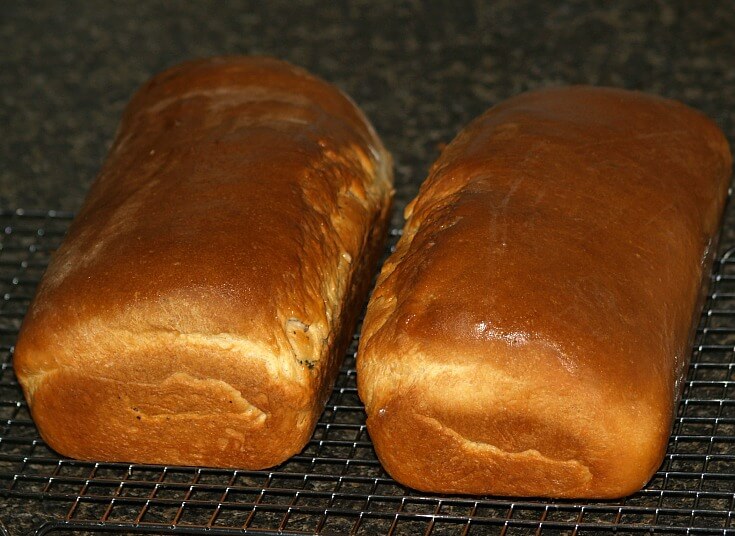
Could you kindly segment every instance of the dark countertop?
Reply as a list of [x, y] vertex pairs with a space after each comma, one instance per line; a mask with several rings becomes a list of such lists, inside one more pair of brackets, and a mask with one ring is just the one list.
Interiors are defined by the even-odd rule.
[[601, 4], [593, 1], [544, 2], [516, 0], [487, 3], [466, 1], [431, 4], [364, 1], [348, 3], [292, 2], [287, 0], [266, 2], [175, 3], [163, 1], [130, 2], [15, 2], [4, 6], [0, 27], [0, 124], [4, 125], [0, 145], [0, 207], [77, 210], [108, 149], [123, 107], [137, 87], [155, 72], [187, 58], [218, 54], [248, 53], [273, 55], [294, 62], [337, 84], [362, 106], [395, 156], [399, 203], [413, 196], [442, 144], [451, 140], [463, 124], [499, 100], [528, 89], [557, 84], [586, 83], [642, 89], [682, 100], [712, 116], [734, 140], [735, 124], [729, 111], [735, 107], [735, 4], [727, 2], [658, 2], [624, 1]]
[[[143, 2], [122, 1], [4, 2], [0, 28], [0, 208], [77, 210], [109, 147], [122, 110], [135, 89], [157, 71], [187, 58], [219, 54], [267, 54], [289, 60], [340, 86], [365, 110], [395, 157], [398, 196], [395, 223], [401, 223], [400, 210], [412, 198], [443, 143], [448, 142], [466, 122], [500, 100], [528, 89], [557, 84], [586, 83], [639, 89], [677, 98], [705, 112], [735, 141], [735, 124], [731, 112], [735, 107], [735, 3], [712, 1], [620, 1], [616, 2], [507, 0], [494, 2], [460, 1], [441, 3], [360, 1], [352, 3], [284, 0], [264, 2], [173, 2], [154, 0]], [[13, 535], [27, 531], [33, 522], [25, 504], [12, 500], [0, 504], [0, 518], [8, 523]], [[735, 226], [728, 224], [724, 244], [732, 245]]]

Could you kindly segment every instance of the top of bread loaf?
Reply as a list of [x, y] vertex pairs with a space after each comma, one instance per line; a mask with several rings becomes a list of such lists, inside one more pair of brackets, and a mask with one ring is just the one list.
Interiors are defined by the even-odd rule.
[[[298, 68], [270, 58], [225, 57], [187, 62], [157, 75], [139, 90], [125, 111], [114, 145], [82, 208], [47, 271], [30, 308], [18, 346], [16, 369], [25, 375], [29, 393], [44, 374], [74, 362], [74, 356], [84, 356], [100, 376], [123, 367], [120, 362], [157, 347], [177, 345], [224, 350], [264, 362], [271, 375], [303, 383], [305, 377], [323, 374], [320, 362], [334, 335], [348, 284], [348, 265], [361, 253], [374, 212], [391, 194], [391, 160], [366, 118], [343, 92]], [[210, 374], [214, 379], [226, 376], [229, 365], [212, 358]], [[185, 362], [160, 364], [162, 377], [188, 368]], [[130, 372], [129, 381], [143, 381], [151, 371]], [[33, 354], [32, 369], [25, 370], [25, 356]]]
[[[395, 348], [397, 361], [431, 351], [432, 361], [456, 363], [465, 350], [499, 358], [488, 350], [542, 343], [558, 358], [561, 374], [593, 372], [612, 387], [626, 385], [632, 379], [662, 371], [649, 370], [652, 361], [630, 359], [624, 368], [601, 347], [632, 356], [670, 350], [646, 336], [661, 325], [689, 320], [686, 310], [671, 318], [680, 309], [667, 287], [699, 285], [691, 266], [684, 265], [690, 244], [715, 231], [728, 184], [731, 163], [728, 145], [720, 130], [705, 116], [674, 101], [634, 92], [603, 88], [575, 87], [546, 89], [511, 98], [475, 120], [447, 148], [435, 164], [416, 199], [406, 209], [407, 222], [399, 249], [384, 266], [362, 338], [368, 351], [374, 337]], [[664, 244], [667, 262], [651, 258], [648, 243]], [[630, 278], [619, 278], [615, 262], [631, 257]], [[660, 305], [656, 317], [639, 315], [649, 310], [641, 305], [652, 300]], [[652, 279], [666, 281], [653, 297], [645, 284]], [[522, 370], [531, 364], [511, 362], [505, 365]], [[574, 304], [562, 309], [554, 304]]]

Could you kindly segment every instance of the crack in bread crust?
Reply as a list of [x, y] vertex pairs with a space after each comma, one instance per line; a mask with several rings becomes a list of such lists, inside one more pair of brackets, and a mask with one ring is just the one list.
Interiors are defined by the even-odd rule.
[[591, 470], [584, 462], [572, 459], [563, 460], [551, 458], [534, 449], [529, 449], [521, 451], [509, 451], [487, 442], [469, 439], [454, 429], [435, 418], [420, 414], [416, 416], [437, 430], [450, 436], [469, 450], [476, 451], [484, 455], [488, 455], [497, 458], [518, 461], [524, 461], [555, 465], [561, 471], [567, 470], [584, 473], [581, 485], [587, 485], [592, 478]]

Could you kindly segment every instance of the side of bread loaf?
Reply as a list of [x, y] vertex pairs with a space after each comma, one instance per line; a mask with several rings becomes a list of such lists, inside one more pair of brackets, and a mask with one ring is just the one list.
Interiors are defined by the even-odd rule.
[[26, 316], [15, 351], [14, 367], [41, 435], [57, 451], [73, 458], [154, 463], [259, 468], [275, 465], [304, 448], [332, 386], [381, 250], [392, 192], [392, 161], [361, 111], [336, 88], [295, 67], [273, 59], [232, 57], [194, 61], [174, 67], [153, 78], [132, 99], [107, 159], [61, 248], [56, 252]]
[[630, 91], [572, 86], [526, 93], [496, 106], [470, 124], [444, 151], [406, 213], [407, 223], [397, 249], [384, 266], [368, 308], [358, 353], [358, 389], [368, 414], [368, 429], [380, 459], [392, 477], [411, 487], [434, 492], [562, 497], [619, 497], [641, 489], [662, 462], [687, 365], [703, 284], [707, 281], [732, 167], [727, 141], [714, 124], [699, 113], [673, 101]]

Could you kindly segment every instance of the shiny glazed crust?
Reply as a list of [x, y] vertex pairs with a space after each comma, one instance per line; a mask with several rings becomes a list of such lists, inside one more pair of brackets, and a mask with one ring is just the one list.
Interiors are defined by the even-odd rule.
[[361, 111], [336, 88], [295, 67], [273, 59], [229, 57], [188, 62], [155, 76], [132, 99], [107, 159], [61, 248], [56, 252], [26, 316], [15, 351], [14, 367], [43, 439], [58, 452], [79, 459], [252, 468], [274, 466], [303, 449], [328, 396], [366, 294], [386, 228], [392, 189], [392, 160]]
[[358, 355], [358, 389], [366, 408], [368, 429], [382, 464], [395, 479], [411, 487], [431, 492], [525, 496], [612, 498], [631, 494], [645, 484], [662, 462], [689, 356], [691, 340], [715, 248], [714, 243], [727, 194], [732, 161], [725, 137], [709, 119], [679, 103], [634, 92], [574, 86], [527, 93], [498, 105], [471, 123], [444, 151], [406, 213], [407, 221], [398, 248], [384, 265], [366, 315]]

